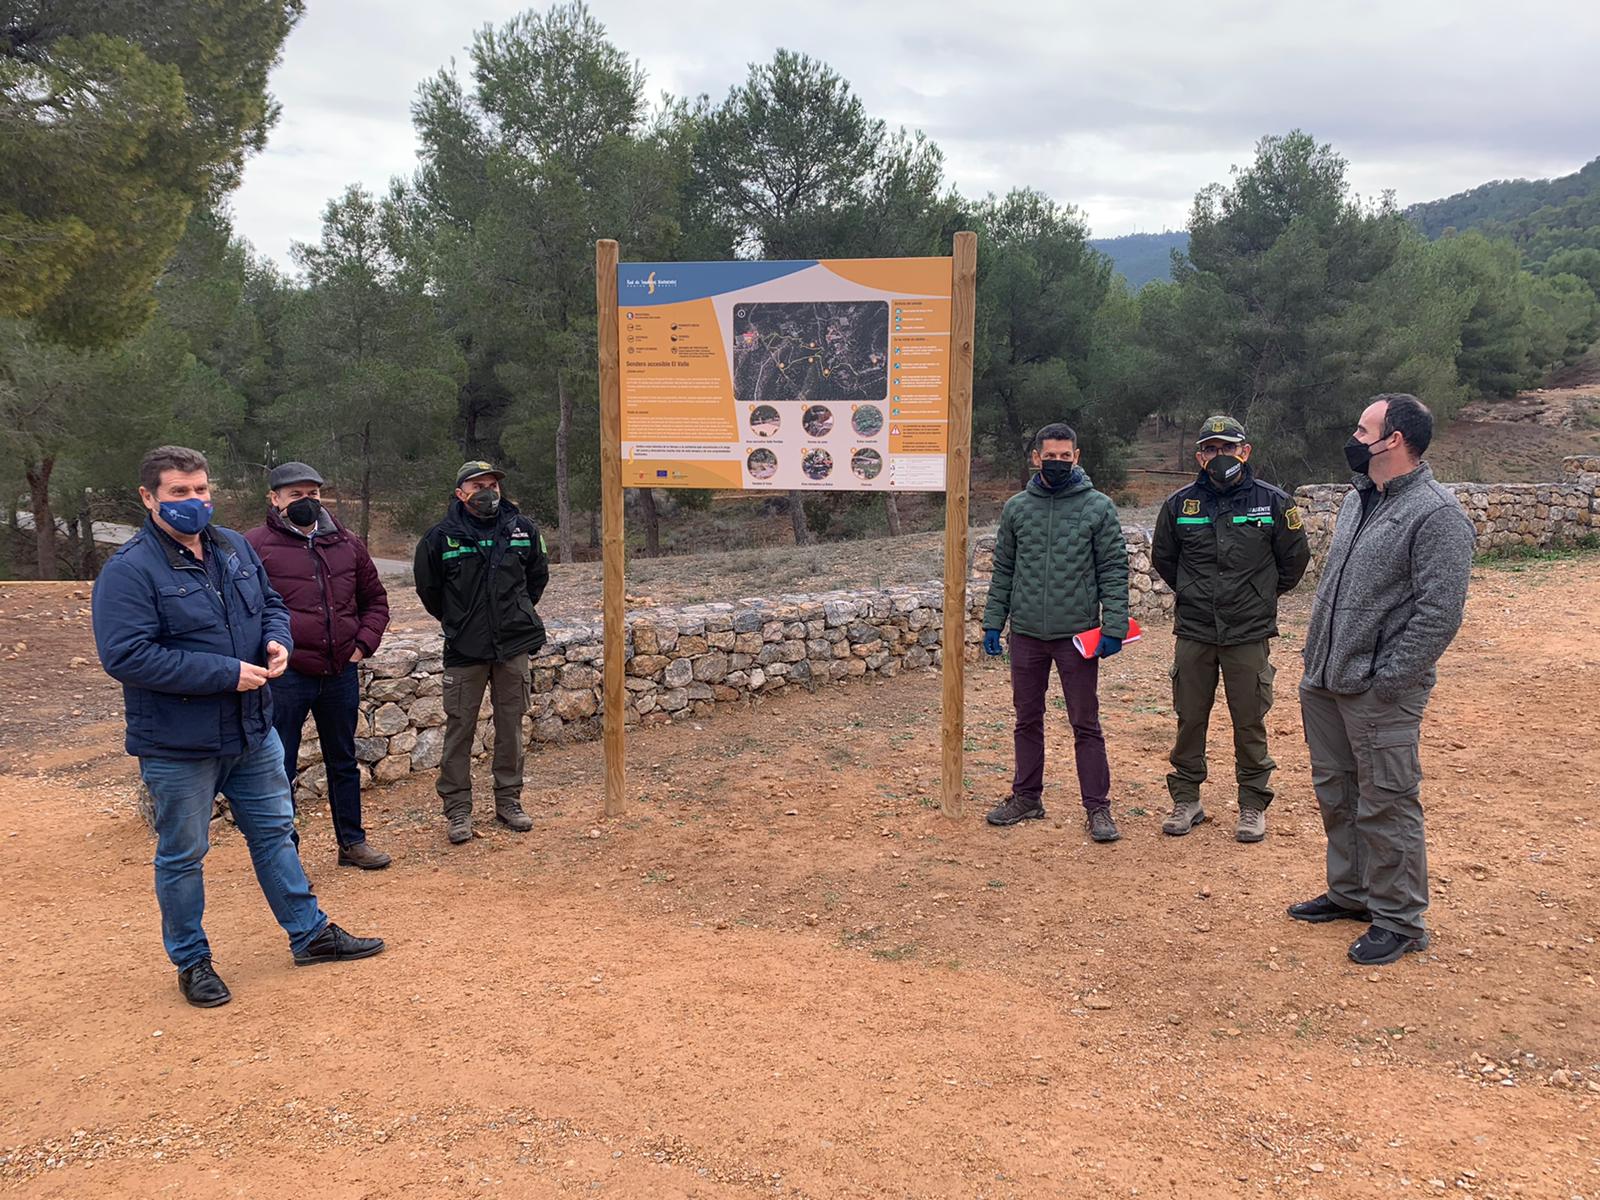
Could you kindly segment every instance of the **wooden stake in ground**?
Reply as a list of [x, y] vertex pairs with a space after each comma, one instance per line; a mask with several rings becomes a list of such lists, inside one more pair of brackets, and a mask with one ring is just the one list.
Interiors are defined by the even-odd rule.
[[596, 242], [596, 274], [601, 452], [603, 675], [603, 736], [605, 767], [604, 811], [607, 816], [619, 815], [625, 807], [624, 739], [624, 638], [625, 632], [623, 511], [624, 501], [620, 454], [621, 415], [617, 278], [619, 251], [617, 241], [607, 239]]
[[959, 819], [964, 791], [964, 696], [968, 527], [975, 314], [976, 234], [965, 230], [955, 235], [953, 250], [949, 406], [946, 476], [946, 516], [944, 554], [944, 610], [942, 660], [942, 811], [947, 818]]

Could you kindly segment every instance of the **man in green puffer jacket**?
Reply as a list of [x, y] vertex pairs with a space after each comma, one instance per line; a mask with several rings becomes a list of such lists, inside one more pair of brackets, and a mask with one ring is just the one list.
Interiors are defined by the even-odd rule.
[[[1110, 772], [1098, 709], [1098, 659], [1118, 653], [1129, 629], [1129, 587], [1126, 543], [1114, 503], [1095, 488], [1078, 463], [1081, 453], [1074, 429], [1060, 423], [1044, 426], [1035, 436], [1032, 460], [1036, 473], [1025, 489], [1006, 502], [999, 525], [991, 584], [983, 621], [985, 653], [997, 657], [1001, 652], [1001, 631], [1009, 619], [1012, 690], [1015, 713], [1015, 775], [1011, 794], [986, 815], [989, 824], [1002, 826], [1043, 817], [1044, 717], [1051, 664], [1058, 672], [1074, 733], [1077, 776], [1091, 836], [1097, 842], [1116, 841], [1120, 836], [1110, 811]], [[1098, 627], [1102, 632], [1096, 658], [1084, 659], [1073, 644], [1073, 637]]]

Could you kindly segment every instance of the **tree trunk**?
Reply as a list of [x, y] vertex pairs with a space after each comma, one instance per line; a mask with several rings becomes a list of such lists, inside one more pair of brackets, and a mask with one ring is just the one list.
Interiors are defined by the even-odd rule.
[[901, 526], [896, 497], [891, 492], [883, 492], [883, 498], [889, 536], [894, 537], [901, 537]]
[[811, 538], [806, 522], [803, 501], [803, 493], [797, 490], [789, 491], [789, 506], [795, 540], [795, 544], [799, 546], [806, 546], [811, 544]]
[[600, 542], [600, 525], [599, 514], [597, 510], [592, 510], [589, 514], [589, 548], [593, 551], [599, 551], [601, 547]]
[[360, 538], [363, 544], [369, 544], [370, 524], [372, 462], [371, 461], [371, 425], [369, 421], [365, 426], [362, 437], [362, 450], [363, 470], [361, 488]]
[[93, 517], [90, 508], [90, 492], [84, 488], [79, 517], [81, 560], [80, 567], [82, 578], [90, 580], [95, 579], [98, 569], [98, 558], [93, 529]]
[[555, 480], [557, 504], [558, 542], [561, 563], [573, 562], [573, 534], [569, 487], [568, 446], [572, 419], [572, 405], [563, 374], [559, 369], [556, 375], [558, 398], [558, 423], [555, 448]]
[[35, 530], [37, 578], [41, 580], [53, 580], [57, 578], [55, 543], [55, 520], [49, 499], [49, 481], [56, 460], [53, 456], [45, 458], [37, 465], [30, 464], [25, 471], [30, 490], [31, 507]]
[[660, 522], [659, 511], [653, 493], [653, 489], [645, 488], [639, 491], [641, 508], [645, 530], [645, 556], [651, 558], [660, 557]]
[[1012, 437], [1011, 453], [1021, 453], [1019, 485], [1025, 488], [1032, 473], [1028, 452], [1025, 446], [1025, 433], [1023, 429], [1012, 398], [1007, 395], [1002, 395], [1002, 406], [1008, 429]]

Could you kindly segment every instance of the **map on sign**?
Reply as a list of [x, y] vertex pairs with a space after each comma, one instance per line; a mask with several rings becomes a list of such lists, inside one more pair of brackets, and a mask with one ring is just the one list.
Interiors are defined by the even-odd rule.
[[949, 258], [622, 263], [617, 268], [619, 392], [623, 481], [627, 487], [769, 490], [941, 491], [945, 485], [951, 384], [952, 264]]
[[887, 393], [889, 349], [889, 303], [882, 301], [858, 302], [776, 302], [737, 304], [733, 311], [733, 377], [735, 399], [742, 402], [801, 401], [882, 401]]

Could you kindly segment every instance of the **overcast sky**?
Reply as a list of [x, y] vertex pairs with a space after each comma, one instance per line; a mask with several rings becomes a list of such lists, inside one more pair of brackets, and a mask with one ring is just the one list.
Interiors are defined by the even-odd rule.
[[[1027, 184], [1084, 210], [1096, 237], [1182, 226], [1194, 191], [1249, 160], [1257, 137], [1301, 126], [1345, 155], [1357, 190], [1369, 196], [1392, 188], [1402, 204], [1443, 196], [1494, 178], [1564, 175], [1600, 154], [1600, 4], [1590, 0], [1411, 0], [1406, 4], [1247, 0], [985, 3], [808, 0], [803, 4], [715, 3], [708, 0], [591, 0], [615, 43], [641, 61], [651, 93], [721, 96], [779, 45], [823, 59], [850, 81], [874, 117], [927, 132], [945, 150], [949, 178], [969, 196]], [[511, 0], [472, 0], [456, 7], [431, 0], [308, 0], [306, 17], [290, 39], [271, 87], [284, 108], [267, 150], [250, 163], [233, 201], [239, 230], [262, 252], [286, 264], [291, 240], [316, 240], [322, 204], [353, 181], [378, 191], [416, 165], [410, 106], [418, 83], [455, 59], [465, 76], [473, 31], [529, 7]]]

